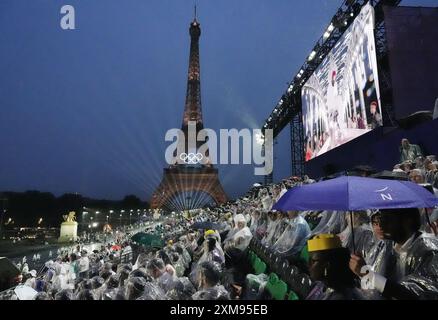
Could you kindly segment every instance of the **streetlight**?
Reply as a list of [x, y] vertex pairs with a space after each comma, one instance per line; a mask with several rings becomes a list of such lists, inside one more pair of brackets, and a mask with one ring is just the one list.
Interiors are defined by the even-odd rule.
[[[85, 216], [89, 213], [87, 211], [83, 211], [82, 214], [82, 223], [84, 226], [85, 222]], [[84, 209], [86, 208], [84, 207], [83, 207]]]
[[111, 221], [111, 214], [115, 211], [111, 210], [109, 212], [109, 218]]
[[[129, 215], [129, 223], [131, 225], [131, 217], [132, 217], [132, 212], [130, 213], [130, 215]], [[132, 210], [131, 210], [132, 211]]]
[[[120, 214], [120, 223], [119, 223], [121, 227], [122, 223], [122, 214]], [[122, 211], [124, 211], [123, 209]]]
[[109, 219], [108, 221], [109, 217], [110, 216], [106, 215], [107, 224], [109, 221]]

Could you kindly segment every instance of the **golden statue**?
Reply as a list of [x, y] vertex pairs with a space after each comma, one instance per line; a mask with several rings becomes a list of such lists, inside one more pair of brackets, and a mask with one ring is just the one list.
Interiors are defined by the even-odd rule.
[[67, 215], [63, 215], [63, 218], [65, 222], [74, 222], [76, 220], [75, 213], [76, 212], [72, 211]]

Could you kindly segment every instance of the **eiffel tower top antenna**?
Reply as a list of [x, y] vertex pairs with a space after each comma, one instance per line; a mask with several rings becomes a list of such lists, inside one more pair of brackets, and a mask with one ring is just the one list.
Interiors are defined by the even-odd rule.
[[197, 7], [195, 3], [194, 8], [194, 21], [197, 21]]

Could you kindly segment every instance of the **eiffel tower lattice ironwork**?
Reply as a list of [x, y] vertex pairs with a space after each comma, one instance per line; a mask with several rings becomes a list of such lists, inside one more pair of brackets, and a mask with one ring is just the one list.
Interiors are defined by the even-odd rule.
[[[227, 201], [227, 197], [219, 180], [218, 174], [218, 170], [206, 161], [202, 163], [197, 163], [193, 164], [179, 163], [164, 169], [162, 181], [153, 194], [150, 203], [151, 209], [160, 208], [165, 208], [175, 210], [183, 210], [195, 208], [194, 206], [202, 204], [202, 194], [210, 196], [216, 203], [223, 203]], [[203, 142], [196, 142], [196, 146], [189, 146], [188, 135], [189, 127], [194, 125], [196, 129], [196, 137], [199, 131], [203, 129], [203, 123], [201, 103], [200, 76], [199, 41], [201, 33], [201, 29], [195, 13], [194, 20], [191, 22], [189, 31], [191, 39], [186, 97], [182, 125], [182, 130], [185, 136], [185, 153], [199, 153], [198, 149]], [[177, 196], [186, 193], [198, 193], [198, 199], [192, 199], [188, 201]], [[202, 155], [208, 159], [208, 149]], [[180, 159], [181, 154], [176, 153], [175, 156]]]

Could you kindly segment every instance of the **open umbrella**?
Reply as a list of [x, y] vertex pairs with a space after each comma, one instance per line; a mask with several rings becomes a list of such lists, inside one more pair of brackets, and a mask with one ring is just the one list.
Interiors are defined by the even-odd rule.
[[[350, 176], [343, 176], [337, 178], [307, 185], [298, 186], [291, 189], [286, 192], [272, 208], [279, 211], [296, 210], [302, 211], [309, 210], [327, 210], [350, 211], [350, 216], [352, 221], [352, 211], [358, 210], [375, 209], [414, 208], [431, 208], [438, 205], [438, 198], [423, 187], [409, 181], [380, 179]], [[353, 242], [354, 244], [354, 235], [352, 232]]]
[[139, 244], [150, 247], [159, 247], [159, 248], [164, 246], [164, 244], [160, 236], [156, 234], [150, 234], [143, 232], [139, 232], [131, 237], [131, 240]]
[[308, 185], [297, 186], [291, 189], [286, 192], [273, 207], [273, 209], [282, 211], [293, 210], [336, 210], [343, 211], [375, 209], [412, 208], [431, 208], [438, 205], [438, 198], [423, 187], [409, 181], [379, 179], [350, 176], [345, 176]]
[[111, 248], [111, 250], [117, 251], [121, 250], [121, 246], [117, 245], [113, 245]]
[[195, 222], [191, 227], [192, 229], [203, 230], [217, 230], [222, 228], [220, 224], [208, 221], [204, 221], [206, 222]]

